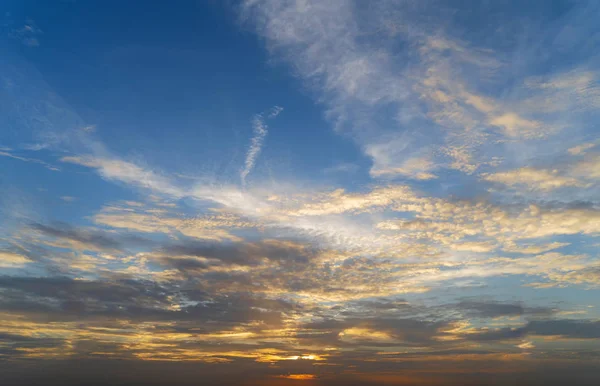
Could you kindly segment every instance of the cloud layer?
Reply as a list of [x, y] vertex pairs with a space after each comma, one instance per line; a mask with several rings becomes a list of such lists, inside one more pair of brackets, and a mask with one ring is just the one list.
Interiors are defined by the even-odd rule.
[[[286, 111], [271, 134], [268, 126], [284, 110], [277, 106], [252, 117], [250, 142], [240, 141], [241, 158], [223, 151], [222, 169], [209, 171], [182, 150], [191, 142], [195, 153], [228, 147], [234, 136], [195, 136], [181, 128], [182, 147], [144, 152], [144, 145], [156, 141], [148, 127], [115, 139], [87, 120], [94, 116], [76, 103], [86, 121], [54, 91], [41, 73], [17, 60], [0, 58], [1, 123], [11, 128], [9, 147], [0, 147], [0, 160], [8, 165], [2, 177], [0, 256], [0, 368], [10, 384], [39, 384], [52, 377], [57, 383], [192, 384], [201, 378], [206, 384], [275, 385], [362, 385], [597, 384], [600, 355], [600, 303], [595, 295], [600, 287], [600, 200], [600, 149], [596, 131], [600, 101], [597, 6], [594, 2], [561, 3], [554, 8], [545, 4], [373, 1], [247, 0], [234, 5], [235, 27], [245, 29], [270, 59], [269, 74], [285, 73], [284, 95], [296, 88], [301, 91], [285, 100]], [[309, 120], [307, 96], [322, 111], [337, 146], [328, 154], [319, 154], [318, 122]], [[27, 45], [45, 44], [35, 23], [26, 22], [30, 28], [12, 29], [11, 38]], [[305, 151], [303, 169], [287, 165], [281, 154]], [[300, 146], [286, 125], [302, 131], [307, 147]], [[263, 152], [267, 135], [276, 137], [273, 153]]]

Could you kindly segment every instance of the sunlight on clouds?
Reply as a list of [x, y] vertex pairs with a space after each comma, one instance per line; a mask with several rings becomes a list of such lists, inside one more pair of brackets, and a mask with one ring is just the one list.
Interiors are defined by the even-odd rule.
[[31, 260], [24, 256], [17, 254], [5, 251], [0, 251], [0, 267], [5, 268], [17, 267], [21, 267], [31, 262]]
[[368, 211], [373, 209], [384, 208], [390, 205], [397, 200], [401, 200], [405, 197], [411, 194], [409, 190], [402, 186], [393, 186], [387, 187], [376, 188], [365, 194], [355, 193], [357, 194], [347, 193], [342, 189], [336, 190], [328, 194], [316, 203], [306, 203], [301, 208], [296, 211], [292, 211], [293, 215], [313, 216], [351, 212], [359, 213], [364, 211]]
[[[148, 54], [171, 58], [178, 66], [174, 79], [157, 65], [165, 81], [139, 91], [139, 71], [129, 73], [119, 88], [107, 75], [107, 92], [120, 108], [89, 105], [86, 89], [66, 91], [65, 99], [82, 98], [75, 106], [99, 121], [86, 123], [44, 82], [48, 69], [40, 64], [40, 74], [0, 59], [7, 128], [20, 135], [20, 121], [41, 134], [0, 147], [0, 159], [10, 165], [5, 178], [23, 178], [0, 192], [0, 215], [7, 215], [0, 240], [0, 360], [15, 363], [120, 361], [132, 366], [147, 363], [159, 370], [170, 363], [221, 373], [255, 374], [273, 384], [356, 380], [381, 384], [421, 384], [478, 383], [481, 378], [521, 375], [526, 382], [531, 369], [598, 365], [600, 322], [595, 292], [600, 288], [599, 242], [600, 232], [600, 157], [596, 137], [600, 98], [597, 53], [592, 49], [597, 23], [596, 8], [575, 4], [567, 11], [535, 5], [505, 13], [506, 4], [461, 5], [402, 2], [304, 1], [248, 0], [234, 6], [242, 27], [256, 34], [277, 69], [248, 61], [220, 63], [220, 56], [200, 59], [224, 72], [227, 81], [204, 82], [207, 73], [186, 67], [194, 61], [193, 49]], [[192, 78], [201, 80], [207, 94], [192, 93]], [[267, 127], [282, 111], [279, 101], [287, 105], [275, 131]], [[244, 85], [229, 76], [229, 64], [239, 72]], [[122, 71], [120, 53], [109, 58]], [[10, 196], [27, 202], [15, 210]], [[232, 52], [243, 56], [232, 34]], [[61, 173], [50, 173], [55, 162], [62, 162]], [[131, 107], [118, 98], [129, 98], [137, 95]], [[131, 58], [139, 56], [132, 36]]]
[[401, 175], [419, 180], [428, 180], [437, 178], [437, 176], [427, 171], [434, 169], [432, 162], [427, 158], [413, 158], [405, 161], [398, 167], [385, 168], [374, 166], [370, 172], [372, 176], [376, 177], [390, 175]]
[[276, 377], [294, 380], [313, 380], [317, 378], [316, 375], [312, 374], [291, 374], [287, 375], [281, 375]]
[[597, 145], [594, 143], [587, 143], [585, 144], [579, 145], [568, 149], [569, 154], [574, 155], [580, 155], [584, 154], [590, 149], [594, 148]]
[[229, 228], [253, 227], [251, 223], [242, 221], [231, 215], [227, 216], [208, 216], [196, 218], [182, 218], [177, 212], [173, 213], [163, 209], [156, 210], [131, 208], [115, 206], [108, 206], [94, 216], [94, 221], [98, 224], [116, 228], [120, 228], [147, 233], [158, 233], [173, 234], [179, 232], [186, 236], [202, 239], [215, 240], [228, 240], [240, 241], [241, 239], [231, 234]]
[[346, 329], [339, 333], [339, 335], [342, 341], [377, 341], [390, 342], [395, 339], [390, 334], [386, 332], [373, 330], [368, 328], [356, 327], [351, 327], [353, 328]]
[[569, 243], [554, 242], [547, 244], [532, 244], [518, 245], [512, 242], [507, 242], [503, 249], [504, 251], [523, 254], [539, 254], [570, 245]]
[[487, 181], [499, 183], [509, 186], [516, 186], [520, 185], [528, 187], [531, 189], [546, 191], [564, 187], [585, 187], [586, 185], [580, 181], [574, 178], [560, 175], [556, 170], [550, 171], [536, 169], [529, 167], [519, 169], [510, 171], [483, 175], [483, 179]]
[[154, 190], [158, 192], [172, 195], [178, 197], [182, 196], [183, 192], [179, 189], [175, 187], [163, 176], [153, 171], [145, 169], [132, 163], [112, 158], [85, 156], [67, 156], [60, 159], [62, 162], [80, 165], [91, 168], [97, 169], [100, 175], [107, 179], [119, 181], [137, 186]]
[[497, 126], [502, 127], [507, 136], [512, 137], [522, 137], [529, 138], [539, 136], [540, 123], [532, 120], [528, 120], [520, 117], [514, 113], [507, 113], [503, 115], [494, 117], [490, 120], [490, 124]]

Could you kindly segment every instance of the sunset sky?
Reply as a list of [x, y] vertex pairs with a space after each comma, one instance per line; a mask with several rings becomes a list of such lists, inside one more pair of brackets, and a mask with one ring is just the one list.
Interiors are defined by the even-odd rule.
[[575, 0], [535, 1], [333, 0], [159, 1], [141, 0], [4, 0], [0, 2], [0, 385], [240, 385], [244, 386], [381, 385], [599, 385], [600, 378], [600, 1]]

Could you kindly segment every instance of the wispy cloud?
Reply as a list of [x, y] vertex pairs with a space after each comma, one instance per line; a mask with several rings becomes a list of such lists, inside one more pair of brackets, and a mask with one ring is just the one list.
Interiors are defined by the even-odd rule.
[[[339, 0], [324, 3], [315, 1], [293, 2], [265, 1], [245, 1], [242, 14], [265, 40], [273, 57], [285, 61], [317, 94], [317, 100], [325, 105], [337, 131], [349, 134], [373, 161], [371, 175], [375, 178], [405, 177], [424, 180], [444, 175], [443, 169], [453, 169], [467, 174], [497, 166], [508, 158], [522, 167], [534, 156], [534, 149], [542, 153], [556, 154], [566, 150], [559, 140], [544, 144], [546, 140], [563, 136], [574, 126], [590, 128], [583, 114], [596, 113], [598, 97], [597, 75], [592, 64], [597, 54], [573, 45], [572, 52], [585, 56], [582, 64], [541, 75], [535, 64], [546, 59], [520, 47], [533, 44], [505, 29], [486, 31], [486, 39], [478, 39], [479, 29], [466, 34], [449, 21], [432, 22], [443, 16], [428, 8], [427, 18], [423, 18], [422, 9], [409, 2], [379, 2], [366, 10], [352, 2]], [[582, 34], [595, 28], [587, 18], [581, 16], [585, 9], [595, 7], [583, 4], [565, 17], [566, 24], [577, 15], [583, 22], [573, 33]], [[514, 52], [483, 44], [490, 34], [499, 41], [515, 41]], [[542, 32], [541, 39], [558, 35], [567, 40], [566, 26], [552, 26]], [[562, 49], [557, 41], [542, 51], [553, 55]], [[526, 145], [530, 151], [514, 158], [514, 154]], [[407, 49], [399, 51], [389, 49], [399, 44]], [[580, 129], [576, 136], [583, 135]]]
[[171, 195], [175, 197], [183, 197], [184, 191], [171, 183], [168, 178], [154, 171], [143, 168], [135, 164], [115, 158], [88, 156], [65, 156], [60, 159], [62, 162], [80, 165], [96, 169], [100, 175], [107, 179], [112, 180], [121, 181], [136, 186], [150, 189], [156, 192]]
[[[268, 133], [268, 128], [264, 117], [265, 113], [255, 115], [252, 122], [253, 132], [253, 136], [248, 150], [246, 156], [244, 167], [240, 173], [240, 177], [242, 186], [246, 186], [246, 179], [248, 175], [254, 167], [257, 159], [263, 147], [265, 139]], [[270, 119], [276, 118], [283, 110], [281, 106], [276, 106], [266, 113], [267, 118]]]
[[27, 157], [17, 155], [12, 152], [8, 149], [4, 150], [0, 149], [0, 156], [18, 160], [25, 162], [33, 163], [41, 165], [46, 168], [53, 171], [60, 171], [60, 169], [59, 168], [44, 161], [38, 159]]
[[43, 32], [36, 24], [34, 20], [28, 18], [23, 26], [16, 28], [12, 28], [9, 32], [9, 36], [14, 39], [18, 40], [24, 45], [30, 47], [36, 47], [40, 45], [40, 42], [38, 38]]
[[[472, 373], [474, 362], [482, 374], [516, 374], [525, 368], [587, 360], [597, 368], [599, 332], [597, 301], [586, 291], [600, 288], [597, 240], [600, 234], [600, 208], [596, 194], [600, 179], [600, 158], [595, 140], [598, 104], [598, 72], [588, 55], [595, 55], [579, 24], [565, 27], [565, 19], [552, 13], [552, 26], [528, 38], [523, 18], [505, 23], [504, 5], [469, 4], [470, 12], [450, 11], [458, 3], [436, 2], [351, 1], [249, 0], [241, 3], [245, 19], [266, 41], [272, 58], [287, 63], [326, 111], [335, 131], [350, 138], [356, 146], [355, 164], [331, 162], [332, 168], [316, 167], [317, 181], [299, 180], [294, 174], [250, 181], [269, 134], [269, 123], [284, 110], [277, 106], [254, 116], [243, 165], [237, 164], [230, 180], [183, 173], [158, 155], [151, 159], [114, 153], [64, 104], [45, 102], [47, 114], [32, 103], [49, 88], [31, 86], [28, 98], [18, 99], [21, 86], [7, 85], [3, 100], [14, 104], [10, 121], [22, 120], [31, 127], [48, 126], [48, 139], [28, 150], [56, 149], [67, 172], [56, 176], [77, 178], [84, 167], [106, 181], [134, 190], [107, 189], [104, 203], [95, 202], [104, 192], [63, 196], [65, 212], [90, 211], [65, 223], [27, 219], [0, 236], [0, 359], [127, 359], [128, 366], [145, 360], [162, 367], [166, 361], [193, 362], [194, 367], [218, 363], [225, 369], [266, 369], [274, 379], [329, 381], [342, 368], [352, 368], [350, 376], [362, 379], [376, 371], [382, 377], [368, 384], [423, 383], [389, 375], [396, 371], [420, 375], [434, 368], [441, 378]], [[568, 56], [577, 44], [588, 44], [581, 57], [555, 68], [543, 58]], [[0, 147], [0, 156], [45, 165], [16, 151]], [[333, 173], [354, 173], [350, 185], [335, 185]], [[479, 21], [494, 6], [504, 10]], [[372, 162], [362, 174], [360, 156]], [[477, 17], [474, 29], [461, 18]], [[577, 5], [574, 14], [592, 13]], [[597, 24], [597, 11], [585, 28]]]

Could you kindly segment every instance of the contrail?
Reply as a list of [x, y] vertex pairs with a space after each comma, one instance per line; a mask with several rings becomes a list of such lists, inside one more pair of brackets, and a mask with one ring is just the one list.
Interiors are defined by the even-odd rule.
[[269, 111], [268, 118], [272, 118], [270, 119], [277, 117], [283, 110], [283, 108], [279, 106], [275, 106]]
[[[240, 173], [240, 175], [242, 186], [246, 186], [246, 178], [255, 165], [256, 160], [262, 149], [266, 135], [268, 134], [268, 128], [263, 117], [264, 113], [256, 114], [252, 122], [254, 135], [247, 153], [246, 156], [244, 169]], [[281, 106], [275, 106], [268, 112], [267, 117], [268, 119], [272, 119], [278, 116], [283, 109]]]

